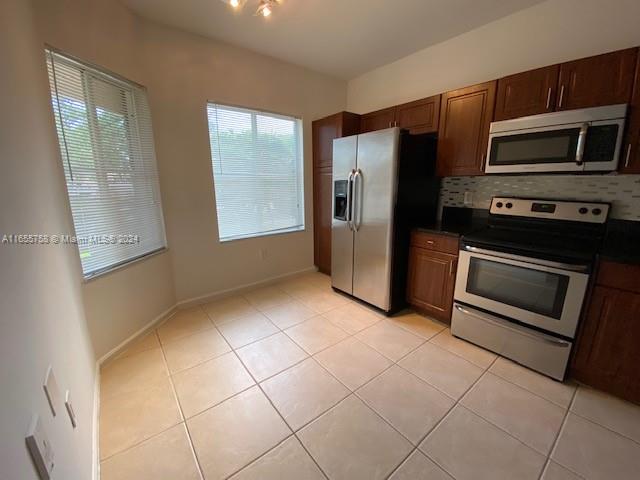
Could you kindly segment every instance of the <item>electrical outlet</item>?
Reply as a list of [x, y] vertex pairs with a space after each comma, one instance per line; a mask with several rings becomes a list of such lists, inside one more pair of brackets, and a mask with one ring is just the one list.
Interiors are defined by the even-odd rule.
[[56, 415], [56, 409], [59, 403], [60, 395], [59, 390], [55, 376], [51, 366], [49, 366], [47, 372], [43, 386], [50, 407], [54, 418]]
[[473, 206], [473, 192], [471, 191], [465, 191], [464, 194], [464, 205], [469, 207]]
[[54, 467], [54, 453], [51, 445], [41, 423], [39, 416], [36, 414], [33, 418], [26, 439], [26, 443], [39, 474], [41, 480], [49, 480]]
[[65, 403], [66, 409], [68, 414], [73, 428], [76, 428], [77, 424], [77, 422], [75, 412], [73, 408], [72, 402], [69, 389], [68, 391], [67, 389], [65, 396]]

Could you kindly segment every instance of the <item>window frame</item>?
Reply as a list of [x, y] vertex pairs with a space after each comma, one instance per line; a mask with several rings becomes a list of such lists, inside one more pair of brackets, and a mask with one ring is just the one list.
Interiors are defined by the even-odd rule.
[[[157, 197], [157, 202], [159, 213], [159, 228], [162, 234], [160, 239], [161, 246], [127, 259], [114, 262], [107, 266], [85, 273], [82, 263], [81, 253], [79, 244], [74, 245], [79, 259], [82, 278], [85, 283], [168, 251], [168, 245], [160, 185], [158, 165], [155, 149], [155, 141], [147, 88], [140, 84], [100, 66], [69, 54], [48, 44], [44, 44], [45, 64], [49, 64], [50, 58], [57, 57], [70, 66], [81, 70], [83, 75], [82, 83], [86, 85], [87, 79], [84, 75], [85, 71], [97, 79], [126, 91], [128, 102], [135, 109], [135, 99], [134, 90], [138, 90], [146, 96], [146, 106], [149, 111], [149, 123], [148, 128], [151, 133], [151, 145], [156, 177]], [[65, 162], [70, 160], [63, 157], [68, 154], [67, 140], [63, 136], [61, 140], [57, 124], [62, 122], [57, 82], [55, 78], [55, 66], [51, 60], [54, 71], [55, 95], [49, 83], [49, 93], [51, 112], [54, 118], [56, 137], [60, 154], [60, 165], [62, 169], [65, 182], [65, 190], [71, 216], [71, 223], [73, 230], [73, 236], [77, 238], [76, 226], [72, 208]], [[87, 117], [90, 124], [89, 128], [93, 129], [98, 106], [94, 112], [87, 112]], [[137, 134], [136, 138], [130, 140], [140, 143], [140, 126], [136, 118], [135, 127]], [[92, 149], [98, 148], [99, 141], [91, 140]], [[127, 128], [125, 133], [128, 138], [131, 134], [131, 129]], [[127, 111], [127, 116], [131, 117], [135, 112]], [[82, 99], [86, 106], [87, 99], [85, 95]], [[62, 153], [63, 145], [67, 153]], [[82, 92], [86, 95], [86, 86]], [[54, 101], [58, 105], [53, 107]]]
[[[209, 162], [214, 196], [213, 203], [215, 210], [218, 242], [222, 244], [245, 240], [307, 231], [305, 193], [306, 189], [305, 182], [305, 160], [304, 137], [304, 119], [300, 116], [224, 102], [206, 99], [204, 112], [207, 129], [207, 137], [209, 149]], [[216, 191], [216, 183], [214, 167], [214, 161], [208, 111], [210, 106], [232, 109], [236, 109], [245, 113], [251, 113], [255, 123], [255, 116], [261, 114], [268, 116], [290, 120], [294, 120], [297, 132], [296, 155], [298, 162], [298, 183], [300, 187], [298, 191], [298, 200], [300, 212], [301, 225], [292, 227], [248, 234], [221, 237], [220, 228], [220, 218], [218, 212], [218, 197]]]

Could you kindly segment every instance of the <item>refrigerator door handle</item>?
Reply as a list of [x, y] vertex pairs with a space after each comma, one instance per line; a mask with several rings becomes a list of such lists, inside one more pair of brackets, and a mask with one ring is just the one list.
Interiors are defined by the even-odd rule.
[[359, 199], [361, 197], [361, 193], [358, 188], [359, 183], [357, 179], [362, 178], [362, 173], [360, 169], [357, 169], [353, 177], [354, 193], [352, 201], [353, 216], [352, 220], [353, 230], [354, 232], [358, 232], [360, 225], [360, 217], [361, 219], [360, 210], [361, 207]]
[[347, 224], [350, 230], [353, 231], [352, 214], [352, 194], [353, 182], [355, 170], [353, 168], [349, 173], [347, 180], [347, 187], [346, 210], [346, 218]]

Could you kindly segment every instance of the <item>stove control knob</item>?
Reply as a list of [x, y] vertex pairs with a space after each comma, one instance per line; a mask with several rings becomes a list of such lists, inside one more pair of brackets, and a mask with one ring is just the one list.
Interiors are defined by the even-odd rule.
[[506, 205], [506, 208], [511, 209], [513, 206], [514, 205], [510, 202], [509, 201]]
[[501, 208], [503, 207], [503, 203], [501, 202], [497, 202], [496, 205], [497, 208]]
[[582, 214], [587, 214], [589, 210], [587, 209], [589, 208], [583, 207], [579, 209], [579, 213]]
[[592, 210], [592, 214], [598, 216], [596, 215], [600, 215], [602, 212], [603, 211], [599, 208], [595, 208]]

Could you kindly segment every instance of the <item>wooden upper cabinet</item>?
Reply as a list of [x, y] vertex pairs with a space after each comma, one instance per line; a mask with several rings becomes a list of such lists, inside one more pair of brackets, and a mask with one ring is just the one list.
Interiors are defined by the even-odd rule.
[[361, 116], [361, 127], [360, 132], [362, 133], [389, 128], [395, 125], [396, 115], [396, 106], [372, 112], [371, 112]]
[[621, 152], [619, 173], [640, 174], [640, 52], [636, 64], [635, 81], [629, 111], [626, 137]]
[[493, 117], [497, 81], [492, 81], [448, 92], [442, 95], [439, 130], [437, 164], [438, 176], [477, 175], [481, 175], [483, 171], [484, 161], [487, 148], [490, 123]]
[[494, 116], [495, 121], [505, 120], [519, 117], [550, 112], [555, 109], [556, 98], [559, 70], [559, 65], [554, 65], [508, 76], [498, 80], [495, 111]]
[[360, 123], [360, 116], [349, 112], [341, 112], [312, 122], [313, 156], [313, 164], [315, 168], [332, 167], [333, 139], [355, 134], [359, 133]]
[[438, 129], [441, 96], [438, 95], [396, 106], [396, 125], [401, 128], [408, 129], [412, 134], [416, 134], [436, 132]]
[[637, 48], [632, 48], [577, 60], [561, 64], [559, 74], [557, 110], [565, 110], [625, 103], [630, 101], [633, 87], [637, 56]]

